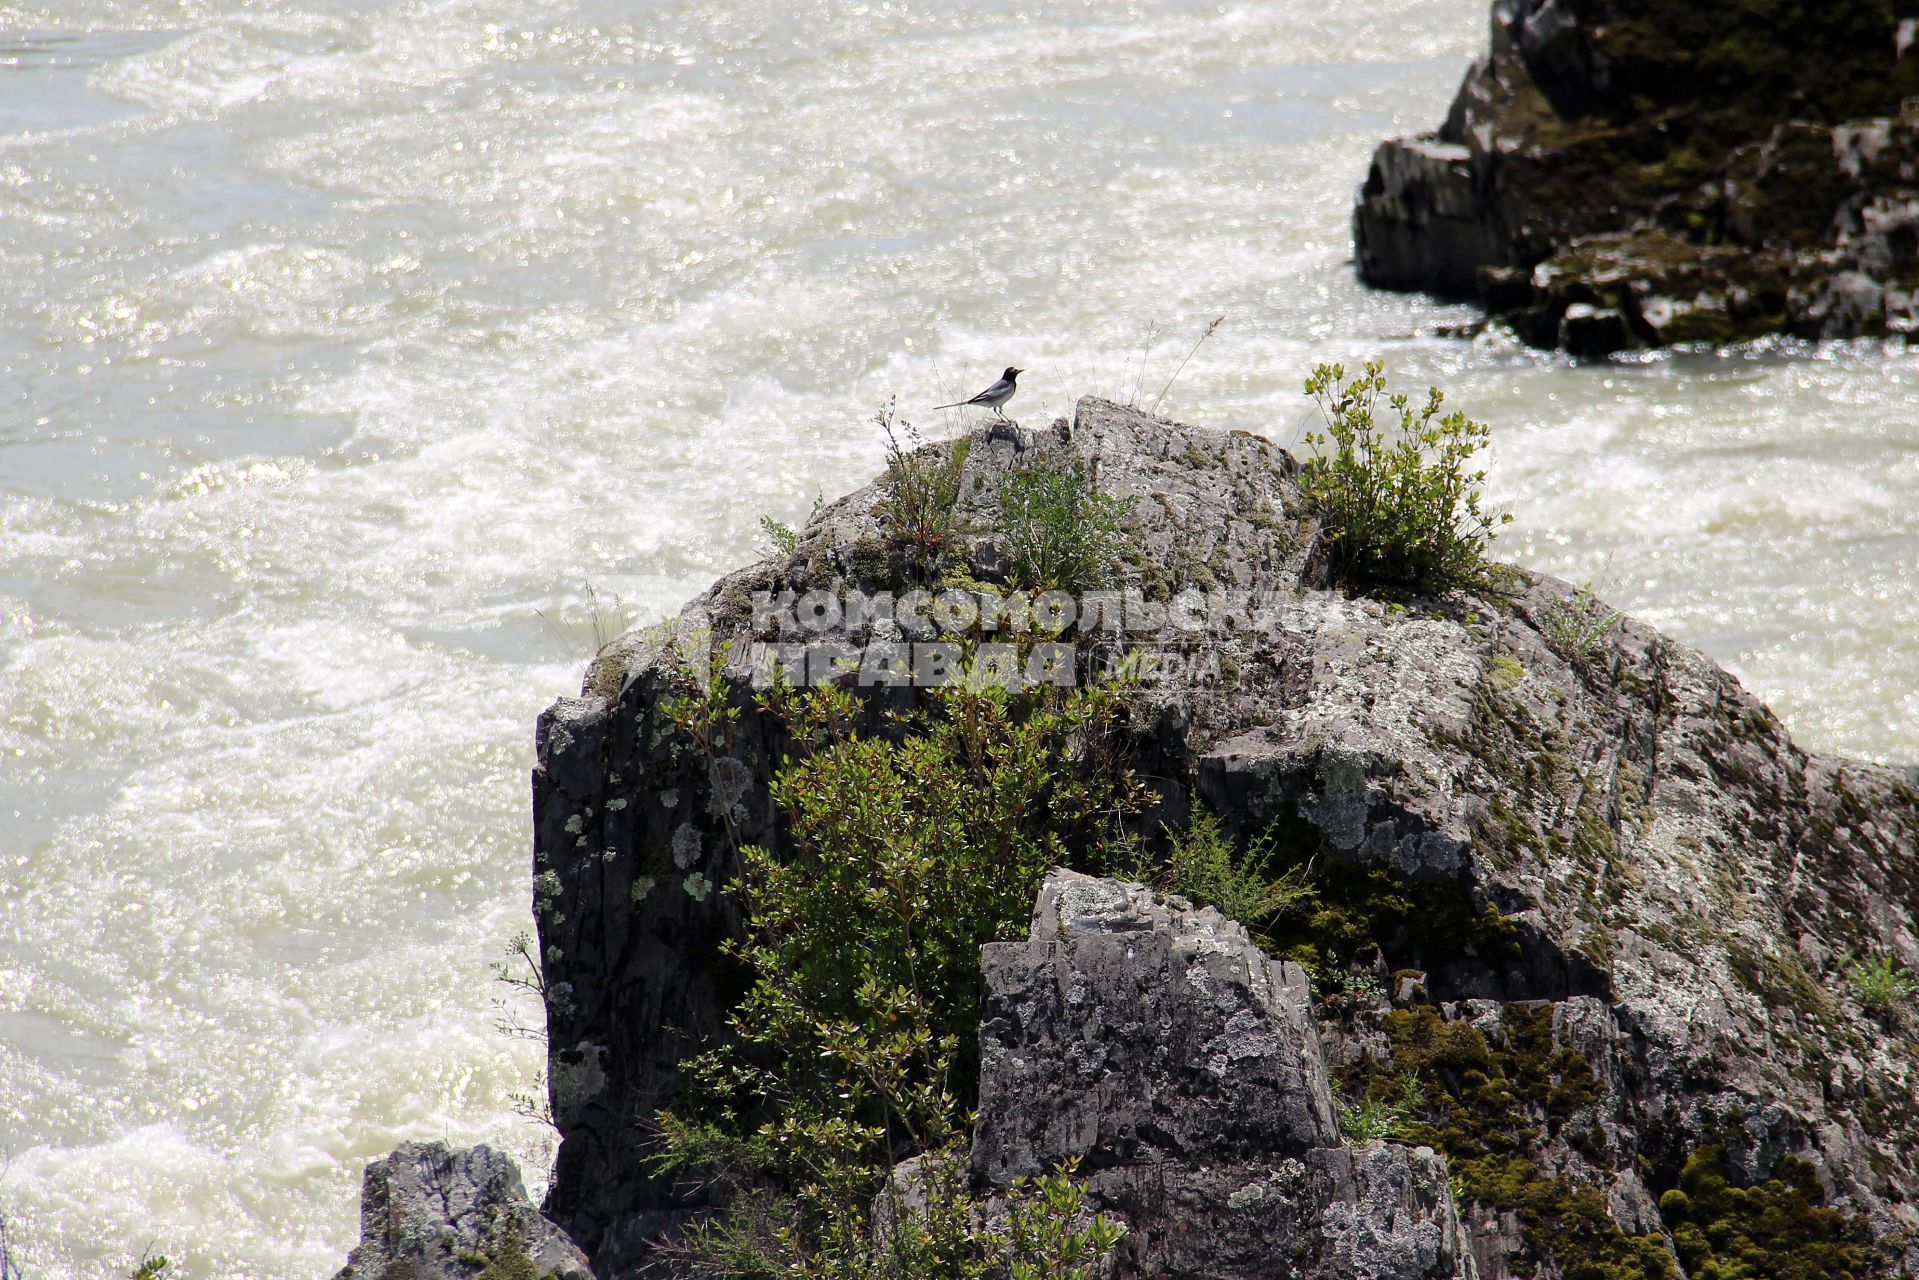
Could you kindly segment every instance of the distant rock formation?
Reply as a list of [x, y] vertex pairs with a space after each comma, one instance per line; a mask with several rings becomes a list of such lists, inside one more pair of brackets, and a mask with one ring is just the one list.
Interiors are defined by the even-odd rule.
[[1353, 216], [1361, 280], [1377, 286], [1476, 299], [1528, 343], [1590, 357], [1636, 347], [1739, 341], [1775, 333], [1817, 338], [1913, 334], [1919, 315], [1919, 11], [1879, 0], [1840, 0], [1815, 6], [1628, 0], [1495, 0], [1490, 51], [1471, 67], [1443, 125], [1436, 132], [1380, 145]]
[[[1251, 1277], [1378, 1263], [1381, 1275], [1663, 1275], [1679, 1252], [1765, 1233], [1737, 1216], [1764, 1204], [1812, 1254], [1804, 1274], [1888, 1277], [1919, 1268], [1919, 1063], [1912, 1012], [1867, 1002], [1852, 977], [1859, 958], [1919, 969], [1919, 779], [1906, 772], [1804, 752], [1734, 678], [1703, 656], [1544, 577], [1513, 569], [1497, 592], [1386, 603], [1327, 588], [1319, 532], [1288, 454], [1255, 435], [1191, 430], [1098, 400], [1048, 431], [987, 427], [964, 441], [965, 571], [978, 583], [1004, 581], [1004, 555], [987, 530], [1007, 476], [1042, 453], [1081, 461], [1104, 493], [1135, 496], [1125, 586], [1172, 615], [1188, 590], [1270, 592], [1263, 626], [1211, 625], [1184, 640], [1215, 678], [1145, 692], [1132, 716], [1130, 751], [1159, 794], [1148, 835], [1204, 802], [1232, 834], [1270, 833], [1290, 859], [1313, 858], [1318, 905], [1266, 942], [1280, 957], [1317, 966], [1310, 993], [1297, 966], [1266, 963], [1230, 925], [1122, 890], [1057, 880], [1031, 941], [991, 947], [976, 1174], [985, 1187], [1078, 1151], [1098, 1193], [1133, 1225], [1127, 1267]], [[551, 1094], [562, 1143], [546, 1213], [588, 1251], [602, 1280], [634, 1276], [659, 1235], [704, 1209], [703, 1192], [654, 1177], [637, 1158], [648, 1119], [673, 1098], [679, 1059], [719, 1034], [740, 980], [718, 948], [740, 925], [726, 893], [734, 840], [779, 843], [782, 830], [766, 787], [787, 744], [737, 671], [723, 677], [740, 717], [710, 758], [664, 712], [686, 678], [668, 635], [635, 632], [603, 650], [580, 695], [540, 718], [535, 776], [535, 904], [546, 977]], [[756, 607], [755, 594], [895, 586], [898, 569], [869, 486], [824, 508], [801, 533], [797, 551], [727, 575], [688, 608], [701, 636], [779, 640], [793, 618]], [[1417, 1149], [1341, 1144], [1328, 1099], [1408, 1075], [1428, 1090]], [[913, 622], [822, 609], [804, 638], [853, 644], [917, 633]], [[916, 697], [911, 687], [861, 689], [869, 733]], [[1457, 1208], [1471, 1264], [1449, 1243], [1453, 1210], [1435, 1183], [1440, 1155], [1469, 1194]], [[1254, 1260], [1252, 1235], [1283, 1228], [1290, 1253]]]
[[455, 1150], [442, 1143], [408, 1142], [366, 1168], [361, 1209], [362, 1236], [336, 1280], [593, 1280], [587, 1258], [555, 1226], [543, 1219], [528, 1200], [518, 1168], [510, 1158], [484, 1145]]

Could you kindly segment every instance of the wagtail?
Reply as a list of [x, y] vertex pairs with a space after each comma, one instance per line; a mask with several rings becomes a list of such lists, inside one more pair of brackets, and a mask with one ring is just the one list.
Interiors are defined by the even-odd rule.
[[954, 407], [984, 407], [992, 409], [999, 417], [1005, 418], [1002, 407], [1016, 391], [1016, 377], [1025, 370], [1013, 367], [1007, 367], [1000, 378], [987, 388], [969, 400], [935, 407], [939, 409]]

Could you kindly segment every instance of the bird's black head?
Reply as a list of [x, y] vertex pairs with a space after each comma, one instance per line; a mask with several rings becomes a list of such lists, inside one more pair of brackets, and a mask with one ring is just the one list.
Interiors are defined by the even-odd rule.
[[1007, 367], [1004, 371], [1003, 376], [1004, 380], [1011, 382], [1015, 380], [1017, 376], [1026, 370], [1014, 367]]

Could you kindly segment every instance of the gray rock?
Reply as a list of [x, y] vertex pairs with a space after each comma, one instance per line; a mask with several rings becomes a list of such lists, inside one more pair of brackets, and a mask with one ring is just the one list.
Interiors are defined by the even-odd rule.
[[1298, 966], [1271, 960], [1211, 907], [1196, 911], [1179, 898], [1158, 902], [1143, 888], [1055, 871], [1041, 892], [1030, 942], [988, 945], [983, 958], [985, 992], [979, 1116], [972, 1156], [975, 1174], [1000, 1187], [1076, 1158], [1089, 1172], [1110, 1164], [1245, 1162], [1296, 1155], [1338, 1143], [1339, 1135], [1309, 1001], [1309, 984]]
[[[803, 597], [817, 588], [881, 590], [889, 565], [871, 485], [828, 506], [806, 527], [794, 556], [732, 573], [688, 606], [677, 626], [628, 633], [600, 653], [578, 698], [561, 699], [540, 718], [533, 775], [535, 911], [546, 975], [551, 1102], [562, 1140], [546, 1208], [611, 1276], [645, 1260], [652, 1241], [707, 1205], [706, 1193], [648, 1174], [634, 1156], [645, 1123], [673, 1097], [677, 1064], [691, 1047], [723, 1038], [728, 971], [718, 948], [740, 928], [737, 906], [719, 889], [738, 871], [732, 842], [771, 839], [776, 831], [768, 786], [778, 759], [793, 746], [755, 706], [749, 671], [734, 668], [725, 676], [737, 716], [710, 760], [663, 711], [704, 656], [709, 638], [808, 642], [815, 653], [900, 636], [898, 623], [834, 615], [813, 627], [790, 610], [755, 617], [755, 595]], [[965, 519], [986, 528], [1005, 477], [1032, 456], [1064, 451], [1088, 466], [1104, 492], [1139, 498], [1129, 583], [1160, 601], [1183, 587], [1288, 592], [1313, 576], [1314, 523], [1297, 497], [1294, 462], [1284, 451], [1249, 433], [1198, 433], [1090, 398], [1080, 404], [1075, 421], [1039, 431], [994, 424], [972, 434], [963, 490]], [[865, 689], [862, 732], [883, 732], [888, 712], [916, 706], [916, 691]], [[1153, 708], [1169, 750], [1184, 751], [1184, 705], [1168, 696]], [[975, 574], [992, 575], [1000, 551], [980, 535], [969, 548]], [[1228, 663], [1251, 652], [1249, 635], [1221, 647]], [[1188, 793], [1176, 786], [1167, 797], [1175, 815]], [[716, 812], [711, 798], [722, 789], [733, 801]], [[1245, 697], [1272, 697], [1249, 681]]]
[[1473, 1277], [1477, 1270], [1452, 1198], [1446, 1162], [1427, 1147], [1410, 1148], [1377, 1142], [1315, 1152], [1308, 1160], [1318, 1212], [1317, 1231], [1322, 1241], [1318, 1262], [1320, 1272], [1329, 1277], [1375, 1277], [1379, 1280], [1412, 1280], [1423, 1277]]
[[1342, 1147], [1305, 977], [1297, 966], [1267, 958], [1236, 923], [1177, 898], [1159, 898], [1141, 886], [1054, 871], [1042, 888], [1029, 941], [986, 947], [980, 1107], [971, 1161], [977, 1178], [996, 1188], [1076, 1160], [1096, 1206], [1127, 1224], [1117, 1276], [1192, 1275], [1219, 1277], [1444, 1277], [1473, 1275], [1443, 1161], [1430, 1151], [1382, 1145]]
[[335, 1280], [475, 1280], [483, 1275], [504, 1280], [593, 1280], [587, 1258], [559, 1229], [539, 1215], [526, 1196], [519, 1169], [510, 1158], [484, 1145], [454, 1150], [442, 1143], [408, 1142], [366, 1168], [362, 1197], [360, 1242]]

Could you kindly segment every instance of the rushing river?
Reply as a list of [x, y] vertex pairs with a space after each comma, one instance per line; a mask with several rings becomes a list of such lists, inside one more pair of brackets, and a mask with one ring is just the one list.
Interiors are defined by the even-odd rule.
[[[1497, 341], [1433, 337], [1465, 312], [1359, 289], [1349, 268], [1348, 206], [1376, 138], [1436, 122], [1486, 30], [1485, 0], [779, 4], [755, 0], [0, 0], [0, 1173], [10, 1244], [31, 1280], [119, 1276], [150, 1245], [200, 1279], [325, 1277], [352, 1242], [363, 1162], [409, 1136], [504, 1144], [538, 1182], [551, 1140], [512, 1100], [537, 1085], [538, 1046], [495, 1025], [536, 1016], [490, 973], [528, 917], [530, 736], [536, 712], [576, 684], [597, 633], [664, 612], [755, 551], [761, 514], [792, 520], [878, 469], [874, 409], [892, 395], [910, 411], [973, 392], [1009, 362], [1029, 368], [1012, 412], [1042, 422], [1088, 391], [1151, 401], [1208, 319], [1226, 317], [1163, 399], [1174, 417], [1295, 437], [1309, 365], [1379, 354], [1409, 388], [1436, 382], [1495, 428], [1494, 492], [1517, 514], [1501, 553], [1579, 579], [1733, 666], [1813, 747], [1919, 759], [1919, 357], [1874, 346], [1753, 351], [1580, 368]], [[957, 429], [957, 414], [920, 415], [930, 434]]]

